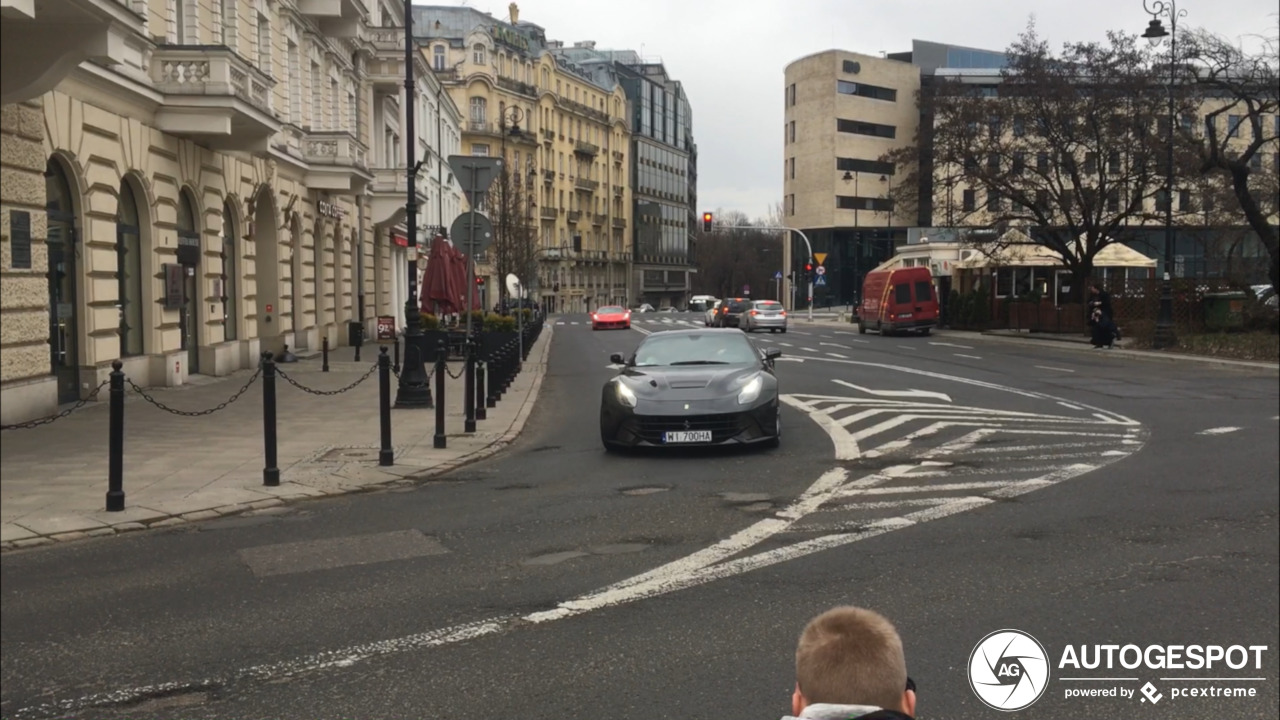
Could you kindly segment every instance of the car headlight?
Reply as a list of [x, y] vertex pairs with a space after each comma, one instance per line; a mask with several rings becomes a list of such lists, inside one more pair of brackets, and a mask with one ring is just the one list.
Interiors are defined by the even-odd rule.
[[738, 404], [747, 404], [755, 401], [759, 396], [763, 385], [761, 376], [757, 375], [744, 385], [738, 396]]
[[629, 407], [635, 407], [637, 402], [637, 398], [633, 390], [620, 380], [617, 380], [616, 385], [617, 400], [624, 406]]

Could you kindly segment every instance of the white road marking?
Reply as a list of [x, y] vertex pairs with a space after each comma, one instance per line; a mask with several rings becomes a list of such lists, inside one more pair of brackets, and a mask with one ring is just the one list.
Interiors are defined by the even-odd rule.
[[1240, 427], [1228, 426], [1217, 427], [1204, 430], [1197, 433], [1199, 435], [1220, 435], [1234, 432], [1244, 429]]
[[805, 352], [817, 352], [817, 350], [813, 348], [807, 347], [799, 347], [798, 349]]
[[779, 344], [786, 347], [794, 347], [794, 345], [793, 344], [779, 341]]
[[974, 347], [970, 346], [946, 342], [933, 341], [929, 341], [929, 345], [951, 347], [965, 349], [974, 349]]
[[1063, 401], [1059, 401], [1058, 404], [1069, 409], [1076, 410], [1083, 410], [1079, 406], [1069, 403]]
[[867, 394], [879, 397], [902, 397], [933, 398], [941, 400], [950, 403], [952, 398], [944, 393], [911, 389], [907, 390], [875, 390], [857, 385], [843, 380], [835, 379], [833, 382], [859, 391]]
[[819, 346], [837, 347], [838, 348], [846, 349], [848, 348], [844, 345], [836, 343], [819, 342]]
[[971, 359], [980, 360], [983, 359], [979, 356], [957, 353], [952, 353], [956, 356]]
[[[986, 482], [883, 487], [897, 478], [925, 478], [945, 473], [949, 463], [924, 459], [853, 479], [844, 467], [830, 469], [776, 516], [762, 519], [718, 543], [644, 573], [560, 604], [554, 609], [520, 616], [502, 615], [483, 620], [247, 668], [197, 682], [174, 682], [123, 689], [19, 709], [11, 714], [16, 719], [32, 715], [67, 714], [94, 707], [119, 706], [161, 694], [242, 680], [275, 681], [314, 671], [349, 667], [371, 658], [458, 643], [681, 590], [816, 553], [990, 504], [997, 497], [1010, 497], [1042, 488], [1096, 469], [1098, 465], [1078, 463], [1060, 467], [1036, 478], [1002, 482], [998, 488]], [[760, 542], [791, 529], [795, 524], [820, 510], [828, 501], [841, 496], [878, 496], [924, 492], [923, 488], [944, 491], [993, 488], [982, 496], [922, 499], [914, 503], [897, 501], [897, 507], [925, 506], [900, 516], [849, 525], [832, 533], [753, 554], [744, 554]], [[805, 412], [831, 436], [837, 460], [857, 460], [861, 455], [858, 442], [831, 413], [864, 404], [862, 398], [818, 398], [810, 401], [784, 394], [780, 400]], [[1131, 427], [1130, 432], [1122, 435], [1077, 432], [1028, 431], [1017, 428], [981, 428], [931, 451], [931, 456], [961, 453], [991, 433], [1003, 430], [1030, 433], [1126, 438], [1124, 442], [1137, 444], [1137, 421], [1101, 410], [1079, 421]], [[956, 381], [1054, 402], [1059, 398], [957, 377], [942, 376]], [[1101, 456], [1119, 459], [1132, 453], [1112, 449]], [[891, 366], [882, 366], [914, 374], [938, 375]], [[975, 408], [1012, 418], [1013, 413]], [[832, 402], [834, 407], [819, 408], [820, 402]], [[880, 364], [843, 361], [861, 365]]]
[[1049, 366], [1036, 365], [1035, 368], [1068, 373], [1075, 373], [1076, 371], [1072, 369], [1061, 368], [1057, 367]]
[[783, 356], [778, 358], [777, 357], [777, 361], [781, 361], [802, 363], [806, 361], [802, 358], [796, 358]]
[[843, 359], [847, 359], [849, 357], [848, 356], [836, 353], [832, 353], [828, 352], [827, 355], [834, 357]]
[[918, 350], [918, 348], [914, 346], [900, 345], [898, 345], [899, 348], [911, 350]]

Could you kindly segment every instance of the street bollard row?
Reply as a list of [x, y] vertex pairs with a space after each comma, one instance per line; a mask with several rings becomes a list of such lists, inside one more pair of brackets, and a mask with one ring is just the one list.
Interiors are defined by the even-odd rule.
[[[543, 325], [540, 321], [524, 327], [520, 336], [509, 341], [482, 359], [474, 343], [469, 344], [466, 351], [464, 405], [468, 407], [466, 432], [475, 432], [475, 420], [487, 420], [486, 408], [494, 408], [520, 371], [532, 345], [539, 337]], [[116, 360], [109, 378], [109, 444], [107, 512], [119, 512], [125, 510], [125, 493], [123, 487], [124, 411], [126, 378], [121, 361]], [[262, 352], [259, 369], [262, 385], [264, 458], [263, 486], [279, 486], [276, 380], [278, 376], [275, 359], [271, 352]], [[379, 466], [394, 465], [391, 420], [391, 375], [394, 367], [387, 346], [382, 346], [377, 362], [379, 381]], [[437, 449], [447, 448], [445, 379], [447, 374], [448, 343], [441, 341], [432, 372], [435, 380], [435, 423], [433, 446]], [[328, 372], [328, 339], [324, 338], [322, 371]], [[215, 410], [225, 406], [249, 388], [247, 384], [235, 397]], [[197, 413], [179, 412], [179, 414], [204, 414], [211, 411]]]

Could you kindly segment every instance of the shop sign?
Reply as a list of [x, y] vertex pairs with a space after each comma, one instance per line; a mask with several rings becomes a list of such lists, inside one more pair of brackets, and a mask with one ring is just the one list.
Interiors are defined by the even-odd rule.
[[340, 220], [345, 219], [346, 215], [346, 211], [342, 208], [330, 202], [321, 200], [316, 205], [318, 214], [324, 217]]

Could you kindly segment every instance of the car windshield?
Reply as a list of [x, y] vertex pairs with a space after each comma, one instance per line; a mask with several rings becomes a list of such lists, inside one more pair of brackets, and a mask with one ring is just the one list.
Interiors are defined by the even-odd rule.
[[643, 367], [711, 364], [750, 364], [758, 361], [758, 355], [744, 336], [739, 333], [708, 332], [710, 333], [673, 334], [661, 333], [650, 336], [641, 344], [636, 353], [635, 367]]
[[597, 310], [597, 314], [620, 314], [626, 312], [622, 307], [614, 306], [605, 306], [607, 307], [602, 307]]

